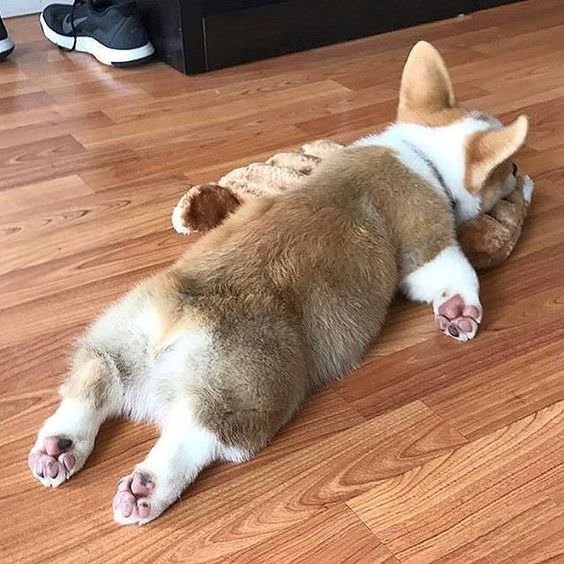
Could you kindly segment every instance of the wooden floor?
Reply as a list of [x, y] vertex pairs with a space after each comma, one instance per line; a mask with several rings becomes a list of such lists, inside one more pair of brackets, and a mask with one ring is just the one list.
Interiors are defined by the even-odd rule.
[[[466, 17], [190, 78], [160, 64], [127, 71], [103, 67], [85, 55], [62, 53], [42, 39], [36, 17], [7, 21], [17, 48], [10, 61], [0, 66], [0, 459], [0, 562], [8, 562], [392, 562], [564, 562], [564, 0], [532, 0]], [[168, 264], [192, 242], [171, 231], [170, 212], [188, 182], [211, 180], [233, 167], [322, 136], [349, 141], [392, 120], [402, 63], [410, 46], [421, 37], [434, 42], [446, 56], [460, 98], [470, 106], [497, 113], [505, 121], [524, 111], [531, 117], [532, 132], [520, 166], [537, 180], [536, 198], [521, 242], [506, 264], [482, 275], [485, 327], [476, 341], [463, 346], [434, 332], [429, 308], [397, 302], [384, 334], [360, 368], [340, 384], [319, 394], [260, 457], [246, 465], [212, 467], [161, 519], [145, 527], [120, 528], [112, 523], [110, 503], [117, 480], [143, 458], [157, 435], [151, 427], [116, 421], [105, 425], [85, 469], [59, 490], [45, 490], [30, 477], [25, 460], [39, 424], [54, 409], [72, 341], [98, 311], [145, 275]]]

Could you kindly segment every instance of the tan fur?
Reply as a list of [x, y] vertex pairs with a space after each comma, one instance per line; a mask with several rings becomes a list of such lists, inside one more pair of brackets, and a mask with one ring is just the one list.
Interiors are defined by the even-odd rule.
[[[335, 157], [327, 159], [297, 190], [249, 203], [188, 251], [166, 275], [188, 310], [195, 308], [208, 317], [205, 324], [220, 335], [216, 360], [228, 354], [232, 362], [220, 369], [210, 371], [190, 391], [197, 399], [199, 421], [228, 444], [256, 451], [276, 432], [309, 393], [343, 374], [359, 363], [368, 344], [379, 332], [399, 280], [426, 263], [455, 241], [455, 224], [446, 202], [424, 181], [404, 167], [390, 150], [377, 147], [361, 147], [339, 150]], [[409, 56], [402, 80], [398, 113], [400, 120], [416, 115], [427, 125], [459, 119], [462, 114], [456, 104], [448, 73], [440, 55], [427, 43], [419, 43]], [[257, 165], [244, 169], [245, 182], [260, 171]], [[232, 178], [238, 180], [242, 173], [236, 170]]]
[[[410, 52], [402, 75], [397, 116], [398, 121], [434, 127], [447, 126], [467, 116], [467, 111], [457, 106], [449, 73], [441, 56], [435, 48], [426, 42], [418, 42]], [[511, 125], [500, 130], [477, 133], [468, 140], [466, 151], [466, 185], [472, 192], [480, 194], [482, 213], [487, 213], [507, 194], [506, 183], [512, 168], [509, 158], [523, 144], [527, 131], [527, 119], [522, 115]], [[238, 197], [243, 199], [251, 195], [267, 195], [299, 186], [305, 175], [310, 174], [318, 162], [342, 148], [339, 144], [326, 140], [320, 140], [305, 145], [295, 152], [275, 155], [263, 165], [257, 163], [236, 170], [223, 177], [219, 182], [218, 191], [234, 189]], [[510, 254], [521, 232], [522, 220], [526, 213], [527, 203], [521, 198], [522, 205], [508, 207], [515, 215], [503, 224], [491, 217], [484, 217], [467, 228], [463, 225], [460, 230], [462, 246], [471, 258], [480, 257], [475, 264], [479, 268], [485, 265], [498, 264]], [[187, 225], [191, 230], [206, 231], [215, 226], [201, 221], [193, 221]], [[198, 205], [198, 193], [192, 188], [183, 199], [188, 204]], [[484, 114], [477, 114], [476, 118], [491, 121], [490, 117]], [[221, 217], [225, 217], [235, 208], [231, 207]], [[222, 198], [218, 196], [214, 204], [219, 205]]]
[[[503, 128], [476, 133], [468, 140], [466, 151], [467, 158], [465, 183], [468, 189], [473, 192], [484, 192], [484, 187], [496, 192], [500, 177], [504, 175], [506, 177], [510, 174], [511, 166], [507, 161], [523, 144], [527, 135], [528, 123], [526, 116], [521, 115], [511, 124]], [[494, 180], [492, 187], [487, 179]], [[495, 202], [495, 194], [489, 198]], [[493, 178], [497, 168], [497, 178]]]
[[[466, 117], [467, 112], [457, 104], [449, 72], [440, 53], [430, 44], [421, 40], [411, 50], [403, 70], [401, 82], [397, 115], [397, 121], [434, 127], [447, 126]], [[507, 127], [476, 133], [469, 138], [466, 145], [465, 181], [466, 189], [481, 196], [481, 212], [489, 212], [504, 194], [505, 183], [511, 172], [512, 166], [509, 160], [523, 144], [527, 135], [528, 123], [526, 116], [522, 115]], [[488, 115], [482, 114], [478, 119], [489, 119]], [[495, 232], [493, 246], [500, 235]], [[492, 223], [484, 222], [483, 226], [488, 225], [493, 228]]]
[[112, 382], [105, 367], [103, 358], [99, 357], [85, 346], [79, 349], [76, 355], [71, 377], [64, 383], [61, 389], [61, 393], [64, 397], [76, 399], [83, 399], [90, 403], [94, 408], [101, 408], [107, 399], [108, 389]]
[[[278, 194], [247, 201], [219, 226], [194, 243], [174, 265], [142, 282], [96, 320], [79, 342], [70, 376], [62, 388], [63, 402], [39, 433], [29, 459], [31, 470], [44, 485], [57, 486], [80, 468], [91, 451], [100, 424], [107, 416], [123, 414], [139, 419], [152, 419], [162, 426], [162, 436], [143, 463], [121, 481], [114, 499], [114, 518], [121, 523], [145, 522], [158, 516], [207, 465], [216, 460], [244, 460], [265, 446], [312, 392], [347, 374], [362, 361], [365, 352], [380, 332], [400, 281], [412, 299], [433, 303], [441, 320], [440, 306], [454, 298], [470, 311], [462, 320], [471, 324], [472, 337], [482, 316], [476, 274], [456, 244], [455, 212], [445, 194], [403, 163], [402, 145], [395, 150], [373, 145], [342, 148], [326, 142], [312, 148], [323, 161], [305, 178], [294, 169], [282, 169], [300, 178], [299, 185], [289, 191], [280, 173]], [[408, 61], [402, 84], [403, 110], [428, 115], [454, 110], [454, 97], [444, 62], [429, 44], [417, 44]], [[504, 148], [496, 153], [494, 169], [486, 177], [496, 184], [508, 157], [503, 151], [515, 138], [502, 136], [505, 142], [477, 140], [479, 157], [491, 154], [482, 150], [484, 144]], [[257, 182], [265, 168], [273, 165], [257, 165], [244, 170], [244, 183]], [[222, 197], [213, 186], [197, 188], [212, 202]], [[429, 91], [414, 89], [413, 77], [428, 83]], [[243, 172], [237, 170], [225, 182], [239, 183]], [[54, 446], [63, 451], [56, 460], [46, 451]], [[314, 165], [312, 159], [298, 158], [298, 166]], [[454, 323], [462, 312], [452, 315]]]
[[397, 115], [398, 122], [420, 124], [434, 127], [447, 125], [462, 118], [464, 114], [463, 110], [456, 107], [456, 101], [453, 88], [447, 68], [439, 52], [431, 45], [424, 41], [420, 41], [411, 50], [403, 70], [401, 82]]
[[[201, 352], [202, 367], [197, 362], [181, 380], [184, 390], [194, 399], [199, 422], [220, 437], [223, 442], [253, 452], [262, 447], [289, 418], [311, 392], [345, 374], [361, 362], [365, 350], [380, 331], [399, 278], [431, 259], [437, 252], [454, 241], [454, 221], [444, 200], [398, 162], [393, 154], [384, 148], [349, 148], [320, 166], [303, 190], [250, 202], [191, 247], [171, 269], [148, 280], [108, 313], [110, 319], [94, 329], [79, 350], [80, 359], [89, 354], [104, 357], [110, 369], [105, 372], [127, 390], [134, 378], [146, 378], [152, 364], [183, 335], [201, 331], [210, 336], [210, 348]], [[159, 330], [151, 337], [140, 332], [138, 337], [123, 336], [122, 324], [134, 325], [147, 308], [155, 314]], [[70, 382], [82, 380], [79, 372], [72, 372]], [[129, 363], [127, 374], [116, 375]]]
[[[419, 267], [454, 240], [454, 222], [444, 201], [428, 186], [406, 170], [389, 151], [379, 148], [358, 148], [345, 150], [339, 157], [326, 163], [307, 183], [307, 187], [295, 193], [252, 202], [230, 217], [222, 226], [195, 244], [166, 275], [167, 286], [175, 288], [188, 316], [194, 308], [207, 318], [206, 325], [219, 332], [217, 359], [222, 358], [222, 349], [230, 360], [220, 369], [214, 368], [193, 387], [201, 423], [220, 436], [226, 444], [235, 444], [254, 451], [262, 446], [292, 414], [307, 394], [360, 364], [365, 349], [380, 330], [399, 277]], [[410, 213], [404, 213], [407, 200]]]

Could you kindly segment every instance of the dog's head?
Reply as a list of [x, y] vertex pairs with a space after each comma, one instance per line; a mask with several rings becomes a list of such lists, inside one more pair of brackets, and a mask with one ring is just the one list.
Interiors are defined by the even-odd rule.
[[438, 129], [442, 138], [448, 138], [453, 146], [443, 158], [452, 160], [452, 176], [462, 189], [475, 198], [481, 212], [488, 212], [497, 201], [513, 190], [516, 185], [517, 168], [514, 162], [514, 155], [524, 143], [528, 129], [528, 118], [522, 114], [510, 125], [504, 126], [494, 117], [479, 111], [466, 110], [457, 104], [449, 73], [439, 52], [429, 43], [422, 41], [414, 46], [409, 55], [402, 74], [397, 119], [401, 123], [416, 124]]

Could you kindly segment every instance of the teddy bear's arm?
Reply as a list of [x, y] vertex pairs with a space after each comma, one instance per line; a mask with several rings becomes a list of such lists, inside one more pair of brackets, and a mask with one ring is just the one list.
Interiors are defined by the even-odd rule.
[[480, 269], [488, 268], [496, 265], [502, 262], [510, 254], [517, 239], [520, 233], [520, 228], [514, 241], [514, 233], [505, 226], [489, 215], [484, 215], [471, 222], [467, 223], [459, 227], [458, 238], [459, 242], [465, 254], [475, 268]]
[[225, 218], [241, 205], [242, 201], [240, 197], [228, 188], [223, 187], [215, 183], [192, 186], [179, 201], [172, 212], [172, 223], [174, 228], [178, 233], [185, 234], [196, 232], [206, 232], [221, 224]]
[[475, 268], [480, 269], [496, 266], [505, 260], [512, 252], [519, 238], [532, 196], [533, 184], [529, 177], [520, 177], [518, 186], [508, 197], [499, 201], [489, 213], [479, 217], [473, 221], [460, 226], [458, 234], [459, 242], [463, 250]]
[[344, 147], [344, 145], [340, 143], [331, 140], [325, 139], [321, 139], [303, 145], [301, 150], [304, 154], [323, 159], [330, 155], [334, 153], [338, 150]]
[[291, 187], [296, 186], [305, 176], [292, 168], [275, 166], [267, 163], [253, 163], [250, 165], [233, 170], [221, 178], [217, 184], [230, 189], [234, 192], [243, 195], [252, 195], [258, 197], [266, 195], [275, 194], [286, 190]]
[[301, 175], [309, 175], [321, 160], [320, 158], [297, 151], [276, 154], [267, 160], [267, 164], [273, 167], [288, 169], [290, 169]]

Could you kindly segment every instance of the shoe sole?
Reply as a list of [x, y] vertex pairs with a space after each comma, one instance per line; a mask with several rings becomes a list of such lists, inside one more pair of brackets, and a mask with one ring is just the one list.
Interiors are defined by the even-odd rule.
[[[153, 45], [149, 42], [140, 47], [132, 49], [112, 49], [102, 44], [92, 37], [77, 36], [74, 50], [90, 54], [95, 57], [98, 61], [106, 65], [119, 67], [132, 66], [146, 62], [151, 59], [155, 51]], [[40, 21], [43, 32], [47, 39], [61, 48], [67, 50], [73, 50], [74, 38], [59, 34], [49, 27], [41, 14]]]
[[0, 61], [4, 60], [6, 58], [11, 54], [14, 49], [14, 44], [10, 38], [6, 38], [2, 40], [0, 40]]

